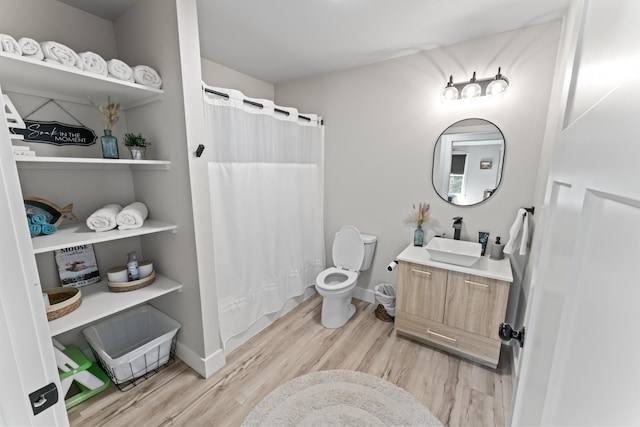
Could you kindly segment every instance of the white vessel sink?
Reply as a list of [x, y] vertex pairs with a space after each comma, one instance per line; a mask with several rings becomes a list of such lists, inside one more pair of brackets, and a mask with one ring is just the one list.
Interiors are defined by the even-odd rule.
[[435, 237], [427, 244], [426, 248], [432, 260], [440, 262], [470, 267], [481, 257], [481, 244], [476, 242], [471, 242]]

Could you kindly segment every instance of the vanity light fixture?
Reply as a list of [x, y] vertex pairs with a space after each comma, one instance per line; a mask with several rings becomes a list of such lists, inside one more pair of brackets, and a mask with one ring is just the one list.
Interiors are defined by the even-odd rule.
[[494, 97], [503, 95], [506, 91], [509, 85], [509, 80], [501, 73], [501, 69], [499, 66], [497, 75], [490, 78], [477, 79], [475, 70], [472, 77], [468, 82], [454, 83], [451, 75], [442, 93], [442, 100], [446, 102], [462, 99], [469, 99], [484, 96], [489, 96]]

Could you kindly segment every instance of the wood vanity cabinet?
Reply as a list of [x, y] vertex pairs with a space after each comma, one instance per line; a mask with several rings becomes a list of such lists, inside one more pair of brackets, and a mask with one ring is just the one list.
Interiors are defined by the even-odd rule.
[[434, 346], [493, 368], [498, 366], [501, 343], [498, 333], [498, 326], [505, 318], [510, 282], [415, 263], [400, 261], [399, 265], [396, 308], [395, 329], [400, 334]]

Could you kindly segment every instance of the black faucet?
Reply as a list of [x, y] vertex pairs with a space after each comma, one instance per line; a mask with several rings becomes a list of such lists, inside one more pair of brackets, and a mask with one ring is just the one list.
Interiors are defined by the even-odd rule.
[[454, 240], [460, 240], [460, 238], [462, 223], [463, 218], [461, 217], [454, 217], [453, 220], [454, 220], [453, 224], [454, 232]]

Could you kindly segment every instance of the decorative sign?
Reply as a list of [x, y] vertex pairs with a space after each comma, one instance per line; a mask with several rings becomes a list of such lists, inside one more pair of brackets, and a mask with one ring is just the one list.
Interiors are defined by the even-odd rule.
[[97, 140], [97, 136], [93, 130], [86, 127], [66, 124], [54, 121], [46, 121], [24, 120], [26, 127], [25, 129], [15, 128], [10, 128], [12, 134], [23, 135], [24, 141], [45, 143], [52, 144], [59, 146], [64, 145], [86, 146], [94, 144]]

